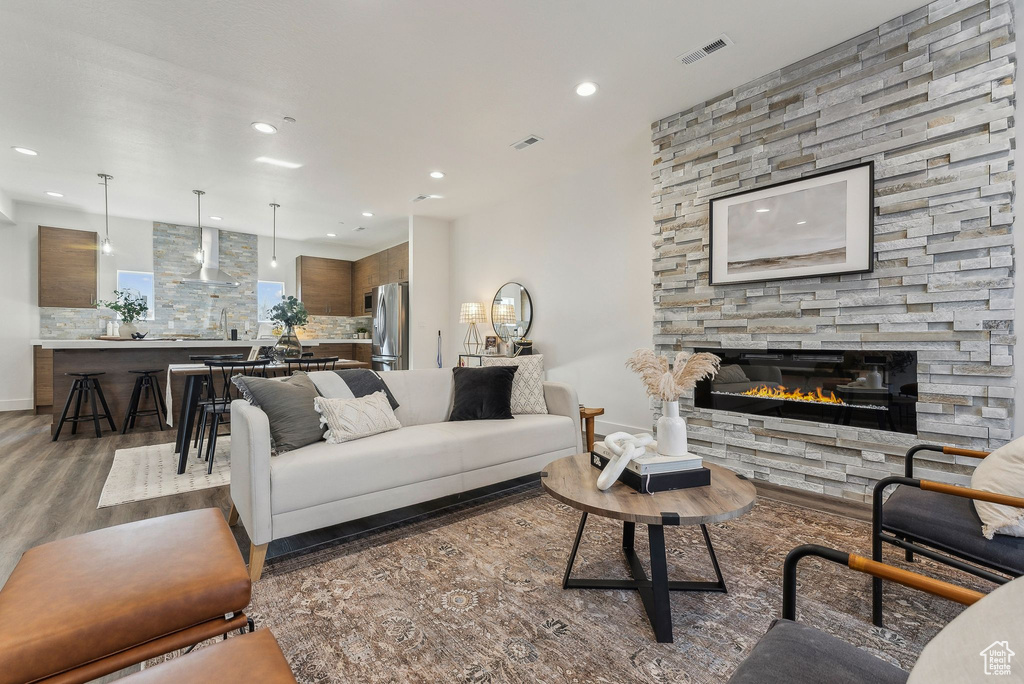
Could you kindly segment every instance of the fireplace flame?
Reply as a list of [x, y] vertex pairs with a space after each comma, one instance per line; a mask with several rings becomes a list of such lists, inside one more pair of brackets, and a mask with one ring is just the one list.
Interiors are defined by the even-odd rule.
[[839, 405], [845, 404], [830, 391], [826, 395], [820, 387], [809, 393], [805, 393], [801, 389], [790, 390], [783, 386], [769, 387], [765, 384], [742, 392], [742, 395], [768, 399], [777, 399]]

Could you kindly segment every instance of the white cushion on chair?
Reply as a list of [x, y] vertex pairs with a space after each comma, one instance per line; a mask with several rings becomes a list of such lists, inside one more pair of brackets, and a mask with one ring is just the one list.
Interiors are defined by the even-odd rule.
[[[971, 488], [1019, 497], [1024, 497], [1024, 438], [1018, 438], [994, 451], [982, 460], [976, 468], [971, 478]], [[994, 533], [1024, 538], [1024, 509], [975, 500], [975, 509], [983, 524], [983, 535], [988, 539], [992, 539]]]

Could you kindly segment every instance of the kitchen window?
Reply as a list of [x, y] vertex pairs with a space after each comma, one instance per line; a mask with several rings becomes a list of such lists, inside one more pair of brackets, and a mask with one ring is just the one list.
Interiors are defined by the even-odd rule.
[[260, 280], [258, 283], [257, 293], [258, 299], [258, 322], [272, 322], [271, 317], [270, 310], [284, 299], [285, 286], [283, 282], [271, 281], [264, 281]]
[[148, 309], [145, 320], [151, 321], [155, 320], [155, 299], [154, 276], [152, 272], [117, 270], [117, 289], [121, 291], [129, 291], [139, 295], [145, 299]]

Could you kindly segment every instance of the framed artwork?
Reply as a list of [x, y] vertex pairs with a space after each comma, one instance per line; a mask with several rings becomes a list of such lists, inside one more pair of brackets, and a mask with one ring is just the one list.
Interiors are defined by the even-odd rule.
[[495, 335], [489, 335], [485, 336], [484, 349], [484, 354], [494, 354], [498, 353], [498, 342], [499, 338]]
[[711, 200], [709, 210], [709, 229], [710, 285], [721, 285], [868, 272], [873, 270], [873, 161], [752, 189]]

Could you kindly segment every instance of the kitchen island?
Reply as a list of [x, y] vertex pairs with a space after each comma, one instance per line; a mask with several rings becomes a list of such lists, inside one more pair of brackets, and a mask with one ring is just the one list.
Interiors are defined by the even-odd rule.
[[[219, 340], [197, 339], [107, 340], [88, 339], [78, 340], [32, 339], [34, 368], [34, 406], [36, 414], [54, 414], [51, 432], [56, 431], [56, 424], [72, 383], [69, 372], [103, 372], [99, 379], [115, 422], [119, 428], [130, 399], [136, 377], [129, 370], [159, 370], [161, 386], [165, 381], [167, 365], [188, 362], [191, 355], [246, 354], [254, 346], [273, 345], [273, 340]], [[361, 362], [359, 357], [367, 356], [369, 340], [340, 339], [322, 340], [302, 340], [303, 348], [319, 356], [336, 356], [358, 349], [360, 354], [343, 354]], [[137, 429], [157, 429], [155, 417], [139, 419]], [[184, 379], [176, 379], [172, 393], [179, 397], [184, 389]], [[176, 418], [179, 406], [167, 406]]]

